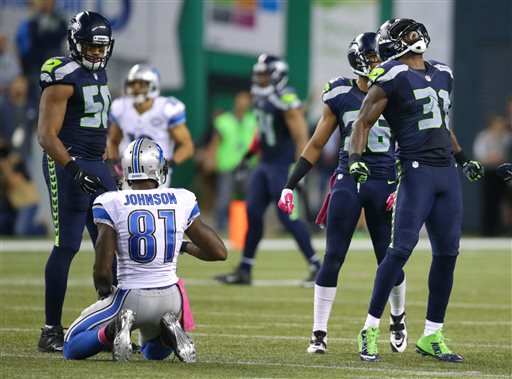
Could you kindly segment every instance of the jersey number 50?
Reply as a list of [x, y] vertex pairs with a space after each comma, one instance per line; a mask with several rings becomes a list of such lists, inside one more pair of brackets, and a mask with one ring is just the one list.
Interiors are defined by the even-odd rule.
[[128, 243], [129, 255], [132, 260], [141, 263], [147, 263], [154, 260], [158, 251], [163, 247], [157, 245], [160, 241], [154, 236], [157, 229], [163, 228], [164, 232], [164, 244], [163, 249], [164, 255], [164, 262], [169, 262], [173, 260], [176, 241], [175, 214], [175, 210], [158, 210], [158, 220], [156, 220], [153, 214], [146, 210], [138, 210], [131, 213], [128, 218], [128, 230], [130, 234]]
[[[85, 127], [97, 128], [102, 127], [107, 128], [108, 117], [108, 113], [110, 106], [111, 98], [107, 85], [102, 86], [92, 85], [90, 86], [86, 86], [82, 88], [84, 101], [84, 113], [88, 115], [81, 118], [80, 122], [80, 126]], [[94, 100], [97, 96], [99, 101]]]

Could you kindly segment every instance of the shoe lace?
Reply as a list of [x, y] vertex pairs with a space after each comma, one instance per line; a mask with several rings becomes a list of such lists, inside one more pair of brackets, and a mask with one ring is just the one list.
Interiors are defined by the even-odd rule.
[[439, 329], [435, 334], [431, 344], [433, 344], [437, 343], [440, 349], [442, 354], [452, 354], [452, 352], [447, 346], [444, 341], [450, 341], [444, 335], [442, 329]]
[[368, 354], [373, 355], [377, 355], [378, 353], [377, 342], [379, 334], [379, 329], [370, 327], [366, 331], [366, 349]]

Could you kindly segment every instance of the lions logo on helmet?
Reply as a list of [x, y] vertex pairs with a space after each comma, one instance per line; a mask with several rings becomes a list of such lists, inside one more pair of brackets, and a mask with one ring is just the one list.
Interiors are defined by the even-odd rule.
[[123, 155], [121, 162], [125, 179], [131, 187], [132, 181], [147, 180], [153, 180], [159, 185], [165, 184], [168, 169], [166, 159], [164, 158], [163, 151], [157, 143], [147, 138], [141, 138], [131, 142], [126, 149]]
[[[417, 54], [421, 54], [425, 52], [430, 42], [430, 38], [424, 25], [411, 19], [403, 18], [387, 20], [380, 28], [376, 35], [377, 51], [379, 56], [382, 61], [399, 58], [410, 51]], [[410, 41], [404, 38], [409, 35]]]
[[[157, 98], [160, 94], [160, 76], [158, 70], [154, 67], [144, 64], [135, 64], [130, 70], [127, 76], [125, 87], [125, 91], [127, 95], [131, 96], [135, 104], [141, 104], [148, 100]], [[142, 87], [148, 87], [146, 88], [134, 88], [137, 81], [145, 83]]]
[[[72, 58], [86, 68], [92, 71], [97, 71], [105, 68], [108, 61], [112, 53], [114, 42], [112, 38], [112, 32], [110, 24], [106, 18], [95, 12], [85, 11], [87, 12], [81, 12], [72, 18], [68, 26], [67, 37], [68, 47]], [[103, 56], [98, 57], [87, 54], [88, 46], [103, 46]]]
[[[253, 73], [252, 82], [259, 87], [266, 87], [271, 84], [273, 86], [278, 90], [284, 89], [288, 81], [288, 64], [282, 59], [272, 55], [261, 54], [253, 67]], [[269, 75], [269, 82], [266, 82], [266, 79], [261, 76]]]

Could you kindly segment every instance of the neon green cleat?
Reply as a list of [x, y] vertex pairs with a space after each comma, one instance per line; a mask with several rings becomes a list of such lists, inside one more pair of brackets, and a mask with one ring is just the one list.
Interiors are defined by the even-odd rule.
[[380, 361], [380, 356], [378, 352], [377, 343], [378, 338], [379, 334], [379, 329], [376, 327], [368, 327], [367, 329], [363, 329], [359, 334], [357, 339], [360, 358], [364, 361], [372, 361], [370, 362]]
[[463, 358], [459, 355], [455, 354], [446, 346], [445, 342], [445, 338], [442, 329], [438, 329], [435, 333], [425, 336], [420, 337], [416, 345], [416, 352], [421, 355], [434, 357], [438, 360], [448, 362], [456, 362], [458, 363], [463, 362]]

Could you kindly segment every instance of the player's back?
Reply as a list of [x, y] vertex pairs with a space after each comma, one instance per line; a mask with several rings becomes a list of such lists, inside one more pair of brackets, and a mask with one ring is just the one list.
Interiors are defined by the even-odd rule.
[[398, 147], [396, 154], [398, 157], [433, 165], [448, 165], [453, 154], [452, 146], [448, 128], [448, 110], [450, 106], [450, 95], [452, 88], [453, 77], [451, 71], [446, 65], [433, 61], [425, 61], [426, 70], [416, 70], [397, 60], [390, 60], [376, 67], [370, 75], [370, 83], [378, 85], [387, 93], [388, 101], [386, 108], [383, 114], [396, 136]]
[[168, 159], [172, 158], [174, 147], [174, 143], [170, 139], [169, 130], [185, 122], [186, 123], [185, 106], [181, 101], [176, 98], [159, 96], [155, 98], [152, 107], [145, 112], [141, 114], [135, 108], [132, 97], [128, 96], [124, 96], [113, 100], [110, 116], [112, 122], [117, 124], [121, 129], [123, 133], [123, 137], [119, 147], [119, 151], [124, 151], [128, 144], [134, 140], [140, 138], [148, 138], [158, 142], [164, 152], [164, 156]]
[[280, 90], [269, 87], [264, 88], [253, 86], [251, 89], [255, 116], [256, 115], [260, 135], [261, 161], [274, 164], [291, 164], [295, 159], [295, 145], [292, 139], [284, 117], [284, 112], [293, 109], [299, 108], [301, 103], [294, 89], [290, 87], [286, 87]]
[[[348, 173], [348, 158], [349, 142], [352, 131], [352, 125], [358, 115], [363, 101], [366, 95], [357, 85], [355, 80], [342, 77], [337, 77], [329, 81], [325, 87], [322, 96], [322, 100], [336, 117], [338, 122], [341, 144], [339, 156], [339, 164], [337, 172], [342, 173]], [[394, 141], [391, 137], [390, 127], [382, 115], [370, 130], [369, 134], [368, 143], [363, 153], [362, 158], [370, 169], [373, 178], [393, 179], [396, 177], [394, 161]]]
[[104, 223], [113, 227], [117, 234], [118, 286], [123, 289], [144, 288], [156, 288], [171, 285], [177, 282], [176, 268], [180, 249], [184, 233], [187, 228], [200, 213], [194, 194], [188, 190], [171, 188], [160, 188], [152, 190], [128, 190], [106, 193], [98, 197], [93, 206], [93, 211], [95, 222]]
[[55, 57], [47, 60], [41, 68], [40, 83], [42, 90], [52, 85], [60, 84], [72, 85], [74, 90], [72, 96], [68, 99], [66, 111], [61, 130], [58, 136], [71, 156], [95, 159], [101, 159], [105, 151], [107, 130], [108, 115], [111, 99], [107, 84], [107, 76], [105, 70], [92, 71], [88, 70], [74, 60], [68, 57]]

